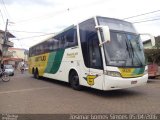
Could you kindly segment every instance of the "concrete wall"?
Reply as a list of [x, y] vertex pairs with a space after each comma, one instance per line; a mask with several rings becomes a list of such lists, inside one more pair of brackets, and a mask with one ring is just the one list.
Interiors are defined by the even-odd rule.
[[15, 48], [9, 48], [8, 50], [13, 53], [13, 58], [21, 58], [25, 60], [26, 61], [28, 61], [28, 55], [25, 54], [25, 49]]
[[151, 49], [152, 47], [151, 42], [146, 42], [148, 43], [142, 44], [144, 45], [144, 49]]

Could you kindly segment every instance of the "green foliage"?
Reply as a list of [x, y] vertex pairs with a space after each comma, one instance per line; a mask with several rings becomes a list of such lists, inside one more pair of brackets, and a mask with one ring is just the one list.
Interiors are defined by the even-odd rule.
[[155, 38], [156, 43], [155, 46], [152, 48], [159, 49], [160, 49], [160, 36], [156, 37]]
[[145, 49], [145, 54], [146, 58], [149, 63], [156, 63], [160, 65], [160, 36], [159, 36], [155, 38], [156, 44], [153, 48], [152, 46], [152, 49]]

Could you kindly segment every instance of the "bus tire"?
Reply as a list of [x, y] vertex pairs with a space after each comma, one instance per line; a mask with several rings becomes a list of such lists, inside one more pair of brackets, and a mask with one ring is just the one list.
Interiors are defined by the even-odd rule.
[[82, 87], [79, 83], [79, 77], [76, 71], [71, 71], [71, 73], [69, 75], [69, 82], [71, 86], [74, 90], [81, 90]]
[[35, 71], [34, 69], [34, 78], [39, 79], [40, 78], [39, 73], [37, 68]]

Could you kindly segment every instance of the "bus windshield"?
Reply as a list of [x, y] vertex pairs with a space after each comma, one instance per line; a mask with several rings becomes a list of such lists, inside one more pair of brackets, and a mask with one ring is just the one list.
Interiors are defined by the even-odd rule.
[[140, 36], [135, 34], [128, 33], [122, 32], [118, 32], [112, 31], [110, 32], [111, 36], [111, 40], [110, 42], [103, 45], [104, 47], [105, 54], [106, 58], [107, 65], [118, 66], [134, 67], [145, 66], [145, 59], [143, 50], [143, 46], [140, 39]]
[[[105, 54], [106, 64], [111, 66], [126, 67], [134, 67], [145, 66], [145, 59], [143, 49], [143, 45], [140, 38], [140, 35], [138, 35], [133, 25], [129, 22], [112, 18], [98, 17], [98, 23], [100, 26], [103, 25], [105, 26], [106, 25], [109, 27], [110, 31], [111, 41], [108, 43], [103, 44]], [[102, 38], [102, 42], [104, 41], [103, 38], [102, 34], [101, 33]]]

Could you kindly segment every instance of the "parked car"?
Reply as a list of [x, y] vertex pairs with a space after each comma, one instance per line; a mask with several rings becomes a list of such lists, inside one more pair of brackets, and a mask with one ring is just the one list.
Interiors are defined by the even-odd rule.
[[6, 73], [7, 73], [11, 76], [15, 75], [14, 74], [14, 70], [13, 66], [8, 64], [9, 65], [4, 65], [4, 69]]

